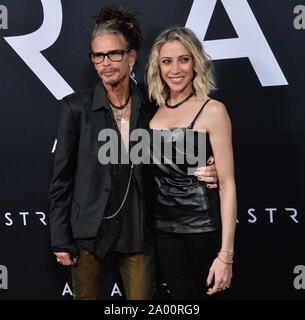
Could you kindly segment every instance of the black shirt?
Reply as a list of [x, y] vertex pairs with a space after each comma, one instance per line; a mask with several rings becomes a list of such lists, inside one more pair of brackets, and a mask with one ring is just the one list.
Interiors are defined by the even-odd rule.
[[[111, 170], [111, 189], [104, 215], [105, 218], [109, 217], [115, 214], [118, 210], [128, 189], [127, 197], [121, 210], [112, 218], [108, 219], [103, 219], [99, 231], [99, 235], [96, 239], [81, 240], [77, 240], [77, 245], [95, 254], [99, 259], [103, 259], [108, 252], [133, 253], [140, 252], [145, 249], [145, 245], [143, 225], [143, 220], [144, 210], [140, 195], [138, 186], [131, 171], [131, 164], [121, 164], [119, 160], [119, 164], [110, 164]], [[108, 127], [116, 131], [119, 138], [118, 154], [118, 158], [121, 159], [121, 150], [126, 153], [125, 148], [120, 148], [123, 143], [119, 129], [115, 120], [111, 109], [108, 102], [107, 122]], [[133, 115], [133, 105], [131, 108], [130, 132], [137, 127]], [[132, 104], [134, 99], [138, 98], [132, 93]], [[132, 145], [129, 141], [129, 149]], [[129, 184], [129, 179], [131, 179]]]

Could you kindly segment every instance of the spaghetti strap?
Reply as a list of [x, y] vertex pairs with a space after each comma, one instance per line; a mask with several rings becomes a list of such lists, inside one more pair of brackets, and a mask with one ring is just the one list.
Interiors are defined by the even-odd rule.
[[208, 99], [203, 105], [199, 111], [196, 115], [194, 119], [189, 126], [188, 129], [193, 129], [195, 123], [197, 119], [207, 103], [211, 100], [213, 99]]

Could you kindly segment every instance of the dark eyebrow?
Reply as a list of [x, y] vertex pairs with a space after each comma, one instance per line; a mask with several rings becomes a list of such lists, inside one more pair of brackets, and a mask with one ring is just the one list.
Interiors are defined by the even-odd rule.
[[124, 49], [113, 49], [115, 50], [106, 51], [108, 52], [96, 51], [92, 51], [92, 53], [107, 54], [111, 52], [122, 51], [124, 51]]

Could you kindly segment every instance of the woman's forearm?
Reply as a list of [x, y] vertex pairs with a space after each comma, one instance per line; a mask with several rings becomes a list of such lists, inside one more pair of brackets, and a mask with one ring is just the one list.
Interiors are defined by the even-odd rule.
[[234, 251], [234, 242], [236, 225], [237, 213], [237, 207], [236, 190], [235, 181], [229, 181], [220, 185], [219, 193], [220, 195], [220, 206], [222, 226], [222, 241], [221, 250]]

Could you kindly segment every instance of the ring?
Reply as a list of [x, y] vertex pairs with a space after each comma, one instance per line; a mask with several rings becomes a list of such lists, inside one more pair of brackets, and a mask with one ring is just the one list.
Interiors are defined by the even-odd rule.
[[216, 176], [215, 178], [214, 176], [213, 183], [217, 183], [218, 180]]
[[229, 288], [231, 286], [227, 285], [226, 284], [226, 288]]
[[57, 257], [57, 262], [61, 263], [60, 259], [58, 258]]

